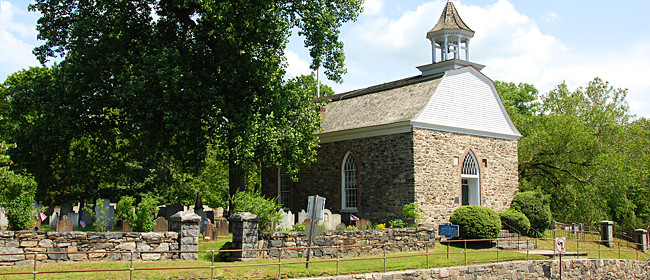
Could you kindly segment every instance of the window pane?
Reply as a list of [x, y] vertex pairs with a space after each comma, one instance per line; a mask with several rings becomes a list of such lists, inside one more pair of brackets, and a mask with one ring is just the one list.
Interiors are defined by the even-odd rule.
[[345, 160], [343, 173], [344, 177], [343, 187], [344, 191], [343, 195], [344, 197], [344, 208], [357, 208], [357, 179], [356, 162], [354, 158], [350, 153]]

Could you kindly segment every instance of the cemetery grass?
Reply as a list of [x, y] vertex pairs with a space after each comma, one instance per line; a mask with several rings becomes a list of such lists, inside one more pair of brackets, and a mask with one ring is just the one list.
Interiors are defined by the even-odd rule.
[[[189, 270], [182, 267], [210, 267], [211, 253], [199, 253], [199, 261], [180, 261], [134, 262], [134, 268], [150, 269], [132, 272], [135, 279], [210, 279], [210, 268]], [[92, 272], [57, 274], [46, 274], [45, 271], [68, 270], [117, 269], [129, 269], [130, 262], [106, 262], [102, 261], [92, 262], [85, 261], [38, 265], [37, 279], [129, 279], [129, 272]], [[247, 262], [215, 262], [215, 266], [259, 265], [260, 266], [215, 268], [214, 273], [215, 279], [277, 279], [278, 270], [277, 259], [267, 259]], [[310, 268], [306, 269], [304, 263], [284, 264], [294, 262], [305, 262], [304, 258], [299, 259], [282, 259], [282, 278], [308, 277], [336, 275], [336, 259], [311, 259], [319, 262], [310, 264]], [[447, 246], [437, 243], [435, 248], [429, 248], [429, 268], [441, 267], [462, 266], [466, 263], [462, 247], [449, 246], [449, 256], [447, 256]], [[386, 270], [391, 271], [415, 269], [422, 269], [427, 267], [425, 251], [418, 251], [390, 254], [386, 254]], [[359, 274], [384, 271], [384, 260], [383, 255], [366, 256], [362, 261], [358, 258], [341, 260], [339, 264], [339, 274]], [[468, 265], [497, 262], [497, 253], [493, 247], [488, 249], [468, 249], [467, 260]], [[600, 258], [618, 258], [618, 248], [608, 248], [593, 242], [580, 242], [580, 252], [588, 251], [589, 257], [598, 258], [598, 248], [601, 248]], [[530, 260], [541, 260], [549, 258], [526, 253], [526, 249], [519, 252], [509, 251], [499, 251], [499, 261]], [[232, 236], [218, 238], [212, 242], [200, 242], [198, 250], [220, 250], [225, 243], [230, 241]], [[33, 266], [0, 268], [0, 272], [32, 272]], [[630, 259], [637, 259], [637, 253], [634, 249], [626, 247], [621, 253], [621, 258]], [[538, 240], [539, 249], [553, 250], [553, 239]], [[17, 276], [0, 276], [0, 279], [33, 279], [33, 274]], [[575, 252], [578, 246], [574, 240], [568, 240], [567, 245], [568, 252]], [[649, 255], [638, 252], [638, 260], [646, 260]], [[174, 270], [165, 270], [155, 269], [162, 267], [174, 267]]]

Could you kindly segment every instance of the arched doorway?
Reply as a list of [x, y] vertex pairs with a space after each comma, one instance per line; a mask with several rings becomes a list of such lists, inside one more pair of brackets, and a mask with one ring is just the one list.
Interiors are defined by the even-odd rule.
[[467, 152], [463, 161], [461, 173], [461, 189], [462, 205], [480, 205], [480, 170], [474, 153], [471, 150]]

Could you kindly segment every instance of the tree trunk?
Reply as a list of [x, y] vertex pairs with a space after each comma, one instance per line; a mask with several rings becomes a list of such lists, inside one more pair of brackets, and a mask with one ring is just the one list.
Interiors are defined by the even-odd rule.
[[234, 203], [232, 200], [232, 198], [237, 191], [241, 191], [245, 190], [245, 181], [246, 183], [245, 171], [241, 166], [236, 164], [232, 158], [229, 158], [228, 164], [229, 174], [229, 209], [230, 215], [235, 207]]

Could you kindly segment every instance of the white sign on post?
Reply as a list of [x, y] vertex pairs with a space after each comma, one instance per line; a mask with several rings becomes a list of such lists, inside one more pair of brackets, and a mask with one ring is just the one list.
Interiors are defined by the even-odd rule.
[[[327, 200], [323, 197], [317, 196], [309, 196], [308, 198], [307, 217], [311, 219], [313, 218], [315, 223], [318, 221], [323, 219], [323, 214], [325, 206], [325, 200]], [[314, 200], [316, 197], [316, 201], [315, 206], [316, 210], [314, 214], [313, 212], [314, 204]]]
[[558, 253], [566, 253], [566, 238], [564, 237], [557, 237], [559, 238], [555, 238], [555, 252]]

